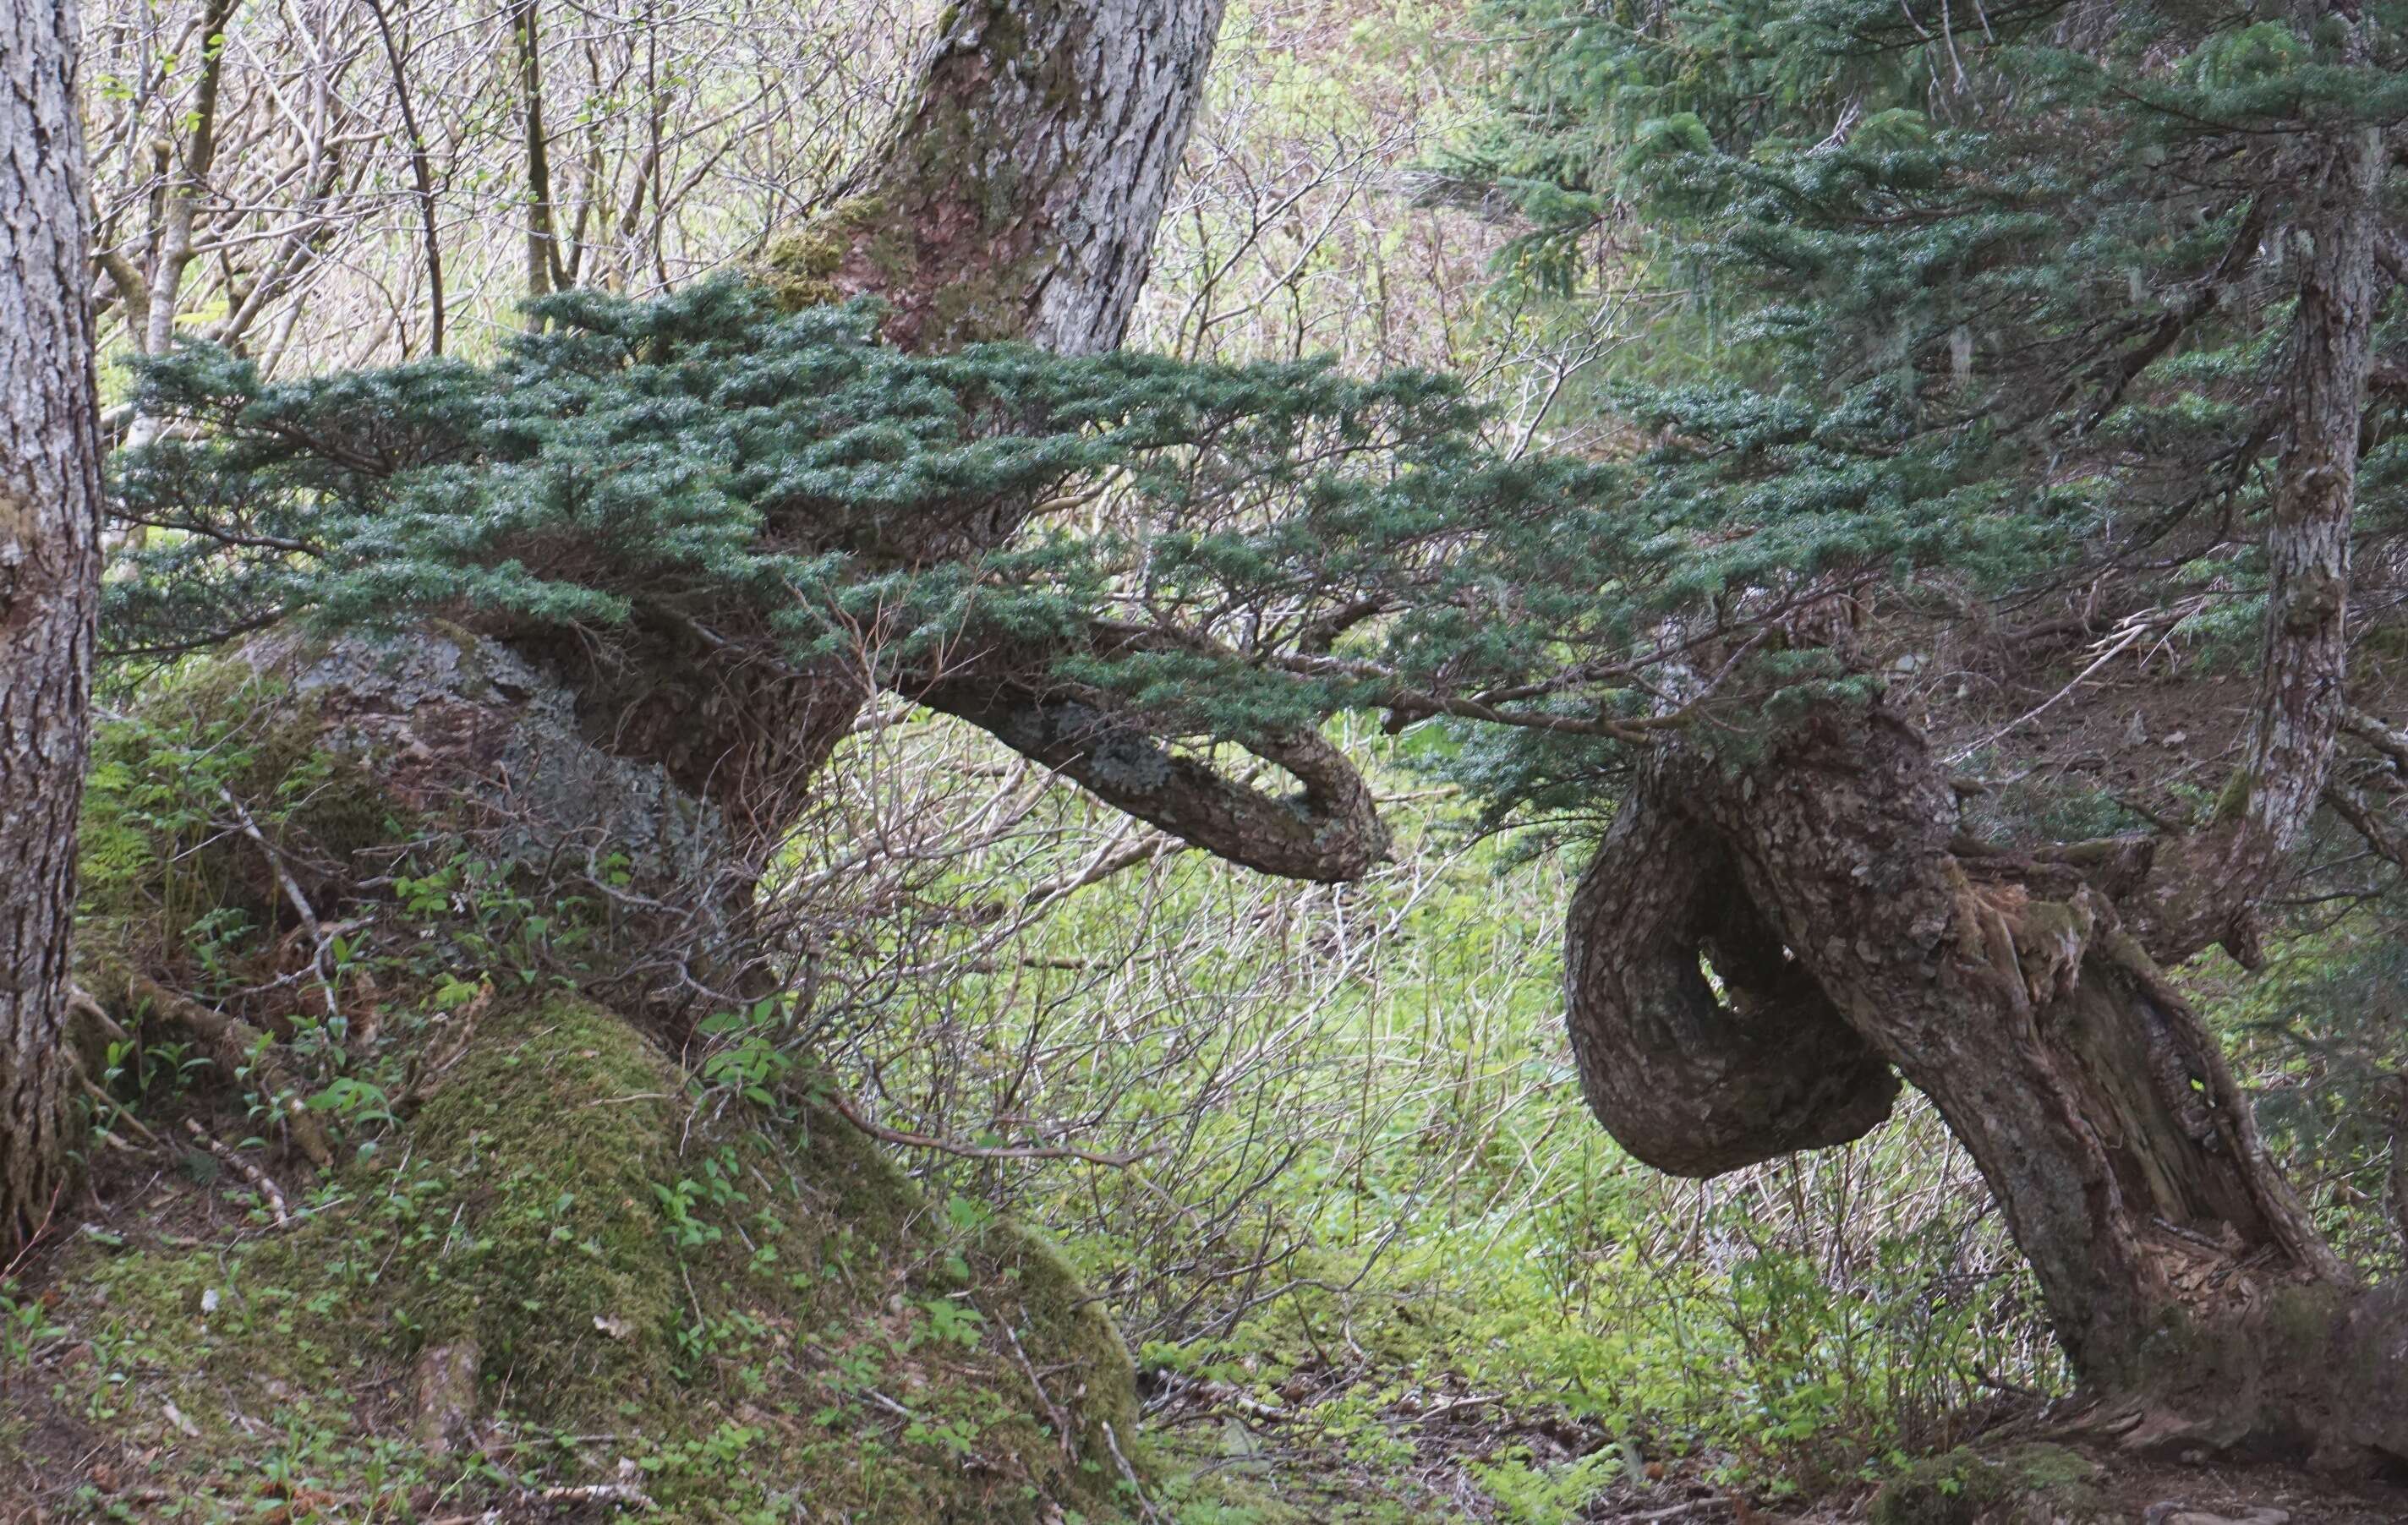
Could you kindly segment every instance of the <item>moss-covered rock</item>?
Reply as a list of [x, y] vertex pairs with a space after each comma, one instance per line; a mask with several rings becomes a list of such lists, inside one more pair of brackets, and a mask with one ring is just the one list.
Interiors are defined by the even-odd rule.
[[[87, 810], [83, 977], [139, 1044], [110, 1058], [136, 1155], [106, 1154], [87, 1230], [33, 1262], [0, 1298], [0, 1476], [27, 1480], [52, 1513], [145, 1520], [547, 1518], [546, 1489], [606, 1487], [674, 1520], [1052, 1521], [1121, 1518], [1137, 1413], [1132, 1362], [1111, 1321], [1040, 1237], [958, 1200], [933, 1205], [879, 1145], [790, 1085], [769, 1103], [710, 1085], [613, 1000], [621, 928], [575, 886], [542, 878], [566, 843], [605, 842], [638, 889], [678, 883], [722, 844], [710, 808], [584, 737], [566, 691], [509, 650], [433, 624], [395, 638], [267, 636], [151, 687], [136, 714], [103, 728]], [[323, 1174], [263, 1123], [307, 1096], [341, 1147]], [[243, 1020], [247, 1056], [221, 1054], [128, 994], [140, 987], [169, 1005]], [[500, 779], [513, 813], [497, 820], [465, 781]], [[311, 948], [310, 922], [344, 931], [342, 952]]]
[[[932, 1211], [911, 1182], [851, 1126], [807, 1108], [781, 1119], [699, 1096], [680, 1066], [610, 1010], [566, 994], [487, 1009], [455, 1063], [421, 1076], [427, 1097], [402, 1131], [337, 1176], [291, 1227], [169, 1233], [136, 1204], [45, 1270], [48, 1333], [0, 1406], [0, 1467], [92, 1491], [93, 1508], [139, 1496], [146, 1519], [225, 1519], [314, 1489], [327, 1519], [526, 1503], [546, 1488], [604, 1483], [639, 1489], [676, 1520], [786, 1519], [806, 1500], [817, 1517], [899, 1522], [1117, 1518], [1136, 1410], [1132, 1366], [1116, 1332], [1056, 1255], [1026, 1230]], [[448, 1381], [447, 1410], [430, 1433], [420, 1408], [430, 1370]], [[224, 1200], [246, 1183], [223, 1176], [188, 1189]], [[474, 1364], [473, 1398], [460, 1399], [461, 1361]]]
[[680, 1304], [678, 1254], [664, 1233], [655, 1186], [679, 1178], [675, 1147], [683, 1088], [674, 1069], [614, 1013], [570, 997], [485, 1019], [459, 1062], [437, 1076], [409, 1137], [416, 1162], [385, 1193], [386, 1236], [399, 1253], [393, 1270], [395, 1323], [408, 1344], [430, 1348], [473, 1339], [488, 1379], [521, 1413], [570, 1425], [599, 1421], [626, 1398], [649, 1398], [670, 1371]]

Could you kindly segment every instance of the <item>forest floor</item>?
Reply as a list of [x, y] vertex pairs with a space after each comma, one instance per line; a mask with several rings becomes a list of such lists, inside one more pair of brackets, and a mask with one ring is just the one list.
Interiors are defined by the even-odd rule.
[[1358, 1433], [1332, 1433], [1309, 1401], [1277, 1413], [1237, 1394], [1187, 1387], [1155, 1390], [1148, 1406], [1154, 1443], [1192, 1470], [1190, 1481], [1224, 1479], [1205, 1493], [1242, 1503], [1243, 1515], [1171, 1507], [1171, 1519], [1216, 1522], [1225, 1518], [1329, 1522], [1451, 1520], [1484, 1522], [1510, 1518], [1483, 1475], [1498, 1457], [1529, 1458], [1560, 1468], [1591, 1457], [1606, 1462], [1613, 1477], [1554, 1518], [1566, 1525], [2394, 1525], [2408, 1520], [2408, 1489], [2377, 1482], [2355, 1483], [2293, 1466], [2137, 1458], [2080, 1432], [2078, 1413], [2066, 1419], [2038, 1403], [2000, 1405], [1968, 1448], [1924, 1463], [1929, 1477], [2008, 1469], [2035, 1447], [2054, 1458], [2055, 1484], [1985, 1501], [1978, 1489], [1906, 1495], [1884, 1505], [1873, 1484], [1841, 1487], [1815, 1500], [1775, 1502], [1719, 1480], [1728, 1459], [1711, 1453], [1648, 1455], [1646, 1447], [1571, 1418], [1538, 1421], [1476, 1396], [1432, 1394], [1393, 1405], [1381, 1418], [1391, 1447], [1383, 1461], [1369, 1458]]

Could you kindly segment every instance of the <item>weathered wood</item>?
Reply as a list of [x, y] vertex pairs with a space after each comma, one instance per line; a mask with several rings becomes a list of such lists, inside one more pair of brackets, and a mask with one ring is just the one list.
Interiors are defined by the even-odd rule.
[[[1277, 793], [1223, 774], [1207, 761], [1171, 751], [1149, 724], [1122, 712], [1111, 695], [1048, 678], [1051, 652], [997, 648], [968, 655], [937, 676], [904, 685], [904, 692], [926, 706], [968, 720], [1123, 811], [1233, 862], [1275, 875], [1320, 882], [1352, 881], [1386, 860], [1390, 840], [1368, 782], [1340, 748], [1312, 730], [1250, 734], [1233, 738], [1294, 779], [1295, 790]], [[1099, 623], [1090, 626], [1085, 651], [1097, 654], [1160, 645], [1152, 634]]]
[[[2286, 150], [2286, 182], [2266, 192], [2299, 292], [2282, 390], [2285, 433], [2266, 540], [2271, 583], [2249, 748], [2210, 823], [2139, 850], [1985, 848], [1957, 834], [1957, 799], [1913, 724], [1880, 705], [1831, 709], [1795, 727], [1748, 767], [1729, 769], [1682, 740], [1668, 741], [1628, 824], [1617, 826], [1570, 921], [1572, 1029], [1599, 1116], [1641, 1156], [1703, 1174], [1773, 1153], [1784, 1135], [1852, 1116], [1799, 1107], [1799, 1099], [1842, 1093], [1864, 1044], [1928, 1094], [1976, 1162], [2037, 1276], [2056, 1332], [2087, 1385], [2125, 1400], [2116, 1421], [2143, 1442], [2322, 1450], [2334, 1461], [2408, 1455], [2408, 1387], [2390, 1366], [2353, 1352], [2397, 1348], [2408, 1296], [2359, 1291], [2268, 1158], [2214, 1039], [2160, 971], [2219, 941], [2246, 963], [2255, 956], [2254, 909], [2287, 868], [2328, 784], [2337, 733], [2346, 725], [2382, 747], [2384, 727], [2348, 710], [2345, 688], [2351, 534], [2374, 320], [2384, 296], [2376, 245], [2384, 150], [2378, 134], [2344, 123]], [[1768, 971], [1811, 984], [1812, 995], [1757, 1010], [1732, 977], [1733, 1001], [1717, 1004], [1696, 968], [1715, 927], [1756, 918], [1770, 926]], [[1783, 1038], [1819, 1000], [1854, 1040], [1784, 1048]]]
[[2346, 614], [2351, 584], [2350, 550], [2362, 421], [2372, 359], [2372, 325], [2385, 291], [2378, 278], [2380, 191], [2386, 154], [2380, 131], [2368, 126], [2311, 144], [2290, 234], [2299, 295], [2283, 392], [2289, 413], [2266, 542], [2270, 585], [2249, 750], [2208, 828], [2161, 854], [2153, 891], [2128, 907], [2134, 932], [2157, 960], [2172, 964], [2218, 941], [2246, 965], [2257, 962], [2252, 912], [2288, 860], [2319, 804], [2348, 705]]
[[30, 0], [0, 8], [0, 1243], [17, 1244], [39, 1230], [64, 1176], [71, 1067], [63, 1041], [69, 986], [68, 941], [75, 897], [76, 827], [86, 760], [97, 585], [101, 497], [92, 314], [89, 307], [85, 148], [75, 82], [79, 32], [74, 0]]
[[[1710, 1176], [1799, 1150], [1844, 1144], [1885, 1121], [1899, 1087], [1895, 1075], [1784, 950], [1740, 889], [1727, 850], [1698, 823], [1640, 798], [1626, 802], [1574, 893], [1567, 917], [1566, 994], [1570, 1042], [1586, 1097], [1619, 1142], [1641, 1162], [1678, 1175]], [[1720, 995], [1709, 986], [1701, 958], [1724, 987]]]
[[[2053, 1326], [2086, 1387], [2124, 1401], [2118, 1411], [2146, 1445], [2325, 1449], [2335, 1465], [2408, 1452], [2408, 1415], [2398, 1373], [2351, 1355], [2368, 1338], [2395, 1342], [2406, 1314], [2396, 1292], [2359, 1292], [2267, 1156], [2247, 1105], [2208, 1032], [2101, 895], [2070, 864], [1956, 856], [1956, 798], [1910, 723], [1878, 706], [1814, 717], [1743, 770], [1687, 752], [1668, 756], [1639, 807], [1651, 850], [1609, 845], [1569, 926], [1575, 1041], [1600, 1119], [1642, 1157], [1703, 1175], [1778, 1153], [1784, 1135], [1816, 1126], [1852, 1137], [1859, 1118], [1844, 1105], [1797, 1106], [1796, 1097], [1850, 1096], [1865, 1046], [1929, 1096], [1983, 1174], [2039, 1281]], [[1854, 1034], [1826, 1047], [1782, 1043], [1794, 1014], [1748, 1027], [1773, 956], [1782, 978], [1812, 985], [1788, 1011], [1828, 1005]], [[1698, 990], [1666, 994], [1699, 957], [1734, 974], [1727, 1005]], [[1761, 919], [1755, 967], [1714, 946], [1720, 929]], [[1612, 971], [1619, 1000], [1598, 996]], [[1767, 1053], [1801, 1073], [1782, 1077]]]

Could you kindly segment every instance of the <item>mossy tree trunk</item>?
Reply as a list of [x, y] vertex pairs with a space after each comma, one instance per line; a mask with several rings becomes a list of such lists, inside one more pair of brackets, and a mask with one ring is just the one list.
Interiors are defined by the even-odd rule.
[[13, 1248], [40, 1228], [64, 1170], [71, 1063], [63, 1041], [75, 881], [76, 825], [86, 758], [97, 583], [101, 505], [93, 324], [88, 300], [86, 161], [75, 78], [79, 32], [72, 0], [31, 0], [0, 12], [0, 1246]]
[[2373, 133], [2344, 128], [2310, 146], [2286, 199], [2300, 286], [2282, 404], [2288, 430], [2267, 529], [2272, 578], [2252, 746], [2214, 820], [2184, 838], [2014, 849], [1964, 840], [1951, 781], [1911, 721], [1880, 706], [1833, 708], [1781, 734], [1764, 758], [1732, 767], [1675, 743], [1658, 759], [1584, 879], [1568, 922], [1569, 1019], [1591, 1106], [1633, 1152], [1670, 1170], [1701, 1176], [1862, 1135], [1887, 1115], [1897, 1072], [1929, 1096], [1980, 1169], [2038, 1278], [2052, 1324], [2079, 1375], [2143, 1441], [2324, 1452], [2333, 1461], [2408, 1460], [2408, 1380], [2389, 1357], [2408, 1333], [2400, 1291], [2360, 1292], [2267, 1156], [2214, 1037], [2160, 972], [2218, 940], [2246, 962], [2254, 956], [2253, 908], [2285, 869], [2324, 789], [2344, 698], [2349, 541], [2377, 284], [2374, 214], [2383, 147]]

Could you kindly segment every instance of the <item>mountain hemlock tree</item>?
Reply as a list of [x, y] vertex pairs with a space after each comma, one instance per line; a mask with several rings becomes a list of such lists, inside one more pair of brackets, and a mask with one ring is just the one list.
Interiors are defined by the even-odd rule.
[[[1695, 721], [1643, 752], [1569, 917], [1569, 1006], [1586, 1091], [1601, 1120], [1641, 1158], [1698, 1176], [1858, 1136], [1886, 1116], [1899, 1074], [1932, 1098], [1997, 1196], [2075, 1368], [2137, 1443], [2272, 1446], [2355, 1459], [2408, 1457], [2400, 1291], [2358, 1291], [2268, 1158], [2217, 1044], [2162, 974], [2214, 944], [2254, 966], [2267, 898], [2294, 873], [2322, 800], [2363, 828], [2365, 850], [2403, 864], [2397, 834], [2334, 772], [2344, 729], [2365, 738], [2371, 765], [2401, 763], [2393, 649], [2401, 510], [2403, 41], [2401, 7], [1893, 6], [1842, 0], [1714, 0], [1690, 7], [1503, 0], [1504, 31], [1536, 38], [1502, 74], [1509, 121], [1454, 172], [1516, 200], [1528, 220], [1515, 278], [1572, 294], [1594, 240], [1613, 239], [1680, 301], [1613, 400], [1652, 433], [1635, 492], [1670, 524], [1720, 544], [1647, 639], [1656, 708]], [[2072, 710], [2000, 704], [1997, 664], [2181, 635], [2247, 676], [2246, 706], [2161, 687], [2130, 726], [2181, 742], [2186, 702], [2221, 788], [2159, 797], [2130, 760], [2088, 771], [2106, 833], [2073, 842], [1994, 799]], [[1816, 685], [1757, 688], [1769, 723], [1715, 722], [1714, 676], [1753, 647], [1826, 667]], [[1987, 644], [1953, 692], [1916, 676], [1939, 650]]]
[[0, 1245], [18, 1247], [40, 1231], [64, 1176], [69, 1146], [72, 1062], [63, 1039], [69, 990], [68, 939], [75, 899], [76, 827], [86, 760], [101, 521], [100, 453], [85, 243], [89, 203], [75, 70], [79, 36], [76, 7], [64, 0], [35, 0], [0, 17]]
[[[981, 0], [952, 8], [933, 43], [918, 91], [847, 200], [768, 247], [763, 275], [788, 306], [869, 295], [884, 303], [883, 339], [899, 350], [943, 351], [974, 342], [1020, 341], [1069, 356], [1113, 349], [1128, 321], [1217, 38], [1223, 6], [1173, 0]], [[852, 657], [790, 665], [758, 659], [767, 627], [638, 620], [615, 647], [608, 668], [589, 662], [581, 640], [530, 638], [532, 651], [575, 676], [582, 699], [624, 754], [664, 762], [681, 784], [714, 802], [758, 848], [793, 821], [815, 774], [873, 693]], [[1138, 727], [1031, 682], [1028, 651], [989, 647], [953, 649], [907, 688], [913, 698], [972, 720], [1125, 809], [1253, 867], [1324, 877], [1361, 871], [1385, 849], [1368, 794], [1350, 764], [1306, 725], [1245, 737], [1265, 755], [1316, 780], [1302, 824], [1286, 802], [1189, 761], [1115, 768], [1095, 755], [1160, 752]], [[972, 560], [1008, 541], [1046, 506], [1041, 496], [980, 496], [946, 508], [834, 518], [769, 515], [771, 538], [884, 573]], [[892, 640], [889, 621], [874, 619], [853, 634], [857, 648]]]
[[[1019, 117], [1075, 99], [1051, 50], [1121, 6], [968, 8], [865, 194], [773, 251], [768, 295], [719, 284], [644, 307], [569, 295], [491, 372], [432, 365], [276, 388], [206, 352], [153, 371], [158, 409], [208, 426], [130, 464], [128, 506], [172, 534], [118, 606], [131, 642], [163, 649], [280, 612], [353, 620], [446, 612], [574, 673], [605, 734], [772, 834], [869, 692], [885, 687], [965, 716], [1118, 805], [1241, 863], [1321, 879], [1359, 875], [1385, 846], [1368, 790], [1313, 727], [1337, 709], [1379, 708], [1407, 751], [1466, 780], [1495, 820], [1593, 823], [1601, 837], [1567, 915], [1569, 1021], [1585, 1090], [1603, 1122], [1642, 1161], [1699, 1176], [1859, 1136], [1888, 1116], [1902, 1077], [1931, 1096], [1995, 1191], [2077, 1371], [2132, 1443], [2317, 1451], [2339, 1464], [2408, 1456], [2401, 1293], [2358, 1288], [2272, 1165], [2216, 1042], [2163, 972], [2214, 944], [2254, 962], [2269, 900], [2336, 829], [2408, 867], [2375, 787], [2408, 775], [2399, 694], [2401, 147], [2400, 7], [2278, 14], [2035, 3], [1928, 14], [1882, 0], [1498, 0], [1501, 35], [1532, 38], [1499, 74], [1503, 126], [1450, 173], [1528, 218], [1511, 277], [1577, 300], [1598, 264], [1645, 277], [1660, 315], [1590, 397], [1625, 426], [1616, 459], [1498, 454], [1453, 384], [1414, 375], [1357, 383], [1313, 366], [1222, 370], [1106, 353], [1126, 307], [1062, 299], [1063, 284], [1123, 294], [1152, 214], [1164, 165], [1111, 190], [1078, 154], [960, 194], [954, 146], [1022, 143]], [[2101, 711], [2084, 681], [2113, 658], [2180, 644], [2198, 666]], [[1278, 799], [1164, 739], [1240, 740], [1302, 786]], [[1113, 74], [1093, 121], [1153, 121], [1141, 71]], [[1118, 529], [1075, 533], [1049, 511], [1109, 486]], [[2017, 762], [2062, 742], [2054, 783]]]

